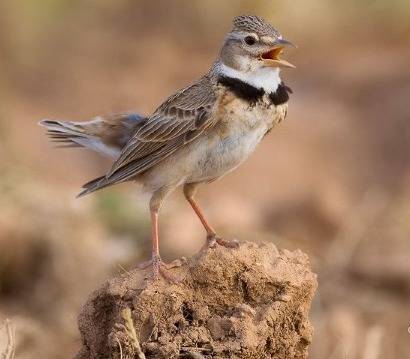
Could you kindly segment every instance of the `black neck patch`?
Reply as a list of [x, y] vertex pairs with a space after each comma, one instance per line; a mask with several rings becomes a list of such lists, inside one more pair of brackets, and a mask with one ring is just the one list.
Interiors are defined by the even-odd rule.
[[262, 88], [259, 89], [248, 84], [238, 79], [224, 76], [220, 76], [217, 82], [226, 87], [236, 95], [236, 96], [253, 104], [262, 98], [265, 92]]
[[277, 92], [271, 93], [270, 92], [269, 97], [272, 103], [276, 106], [280, 105], [287, 102], [289, 99], [289, 93], [291, 94], [293, 93], [292, 89], [281, 82], [278, 87], [276, 91]]
[[[224, 76], [220, 76], [218, 79], [218, 83], [219, 83], [226, 87], [231, 91], [238, 97], [250, 103], [250, 104], [254, 104], [260, 100], [261, 100], [265, 93], [264, 89], [260, 88], [259, 89], [240, 80], [235, 78]], [[292, 89], [282, 83], [280, 83], [276, 92], [269, 94], [269, 98], [274, 105], [277, 106], [286, 102], [289, 100], [289, 93], [292, 93]]]

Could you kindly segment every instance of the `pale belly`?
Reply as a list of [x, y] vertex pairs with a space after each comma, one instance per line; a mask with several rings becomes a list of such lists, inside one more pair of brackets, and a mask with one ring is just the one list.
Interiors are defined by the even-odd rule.
[[195, 149], [197, 161], [195, 169], [186, 179], [187, 182], [205, 182], [212, 181], [228, 173], [236, 168], [249, 157], [249, 155], [253, 152], [268, 130], [266, 123], [245, 132], [233, 130], [232, 133], [222, 137], [216, 134], [210, 138], [198, 142], [199, 146]]
[[[247, 112], [241, 111], [229, 113], [221, 123], [182, 148], [143, 175], [142, 179], [145, 186], [152, 190], [158, 189], [164, 186], [176, 186], [187, 183], [209, 182], [223, 176], [236, 168], [250, 156], [267, 132], [278, 122], [283, 118], [286, 112], [286, 106], [267, 109], [256, 109]], [[239, 116], [238, 113], [245, 114], [245, 116]]]

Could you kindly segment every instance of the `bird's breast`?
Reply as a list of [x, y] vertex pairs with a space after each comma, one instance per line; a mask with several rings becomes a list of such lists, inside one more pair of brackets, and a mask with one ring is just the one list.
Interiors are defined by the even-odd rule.
[[237, 98], [224, 98], [225, 102], [220, 111], [217, 115], [220, 116], [214, 128], [205, 136], [198, 141], [194, 151], [198, 154], [197, 169], [196, 173], [191, 180], [196, 181], [213, 180], [231, 171], [237, 167], [248, 158], [269, 130], [284, 117], [287, 105], [276, 106], [268, 105], [264, 103], [257, 104], [250, 106], [243, 101]]
[[220, 117], [218, 122], [222, 131], [227, 134], [238, 131], [245, 133], [259, 128], [269, 130], [275, 125], [281, 122], [286, 116], [288, 106], [287, 102], [279, 105], [273, 105], [269, 96], [270, 95], [264, 95], [260, 100], [253, 104], [250, 103], [229, 93], [227, 93], [221, 100], [216, 116]]
[[144, 181], [148, 187], [155, 189], [170, 183], [175, 184], [212, 181], [223, 176], [236, 168], [247, 159], [270, 129], [285, 117], [287, 104], [276, 106], [261, 103], [250, 106], [236, 97], [228, 95], [223, 97], [214, 116], [218, 116], [215, 120], [216, 124], [196, 139], [179, 150], [146, 174]]

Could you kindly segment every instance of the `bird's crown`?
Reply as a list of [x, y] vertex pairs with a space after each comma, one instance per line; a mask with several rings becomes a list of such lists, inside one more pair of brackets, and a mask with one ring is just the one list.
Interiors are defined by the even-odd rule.
[[281, 35], [273, 26], [263, 19], [257, 16], [253, 15], [242, 15], [234, 18], [233, 23], [233, 31], [239, 31], [252, 32], [256, 33], [260, 36], [269, 36], [277, 38]]

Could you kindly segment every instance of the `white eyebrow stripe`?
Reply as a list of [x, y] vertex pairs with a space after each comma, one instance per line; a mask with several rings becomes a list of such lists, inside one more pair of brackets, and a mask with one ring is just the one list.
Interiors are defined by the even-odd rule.
[[263, 36], [259, 39], [263, 42], [269, 44], [274, 44], [276, 40], [276, 39], [270, 36]]

